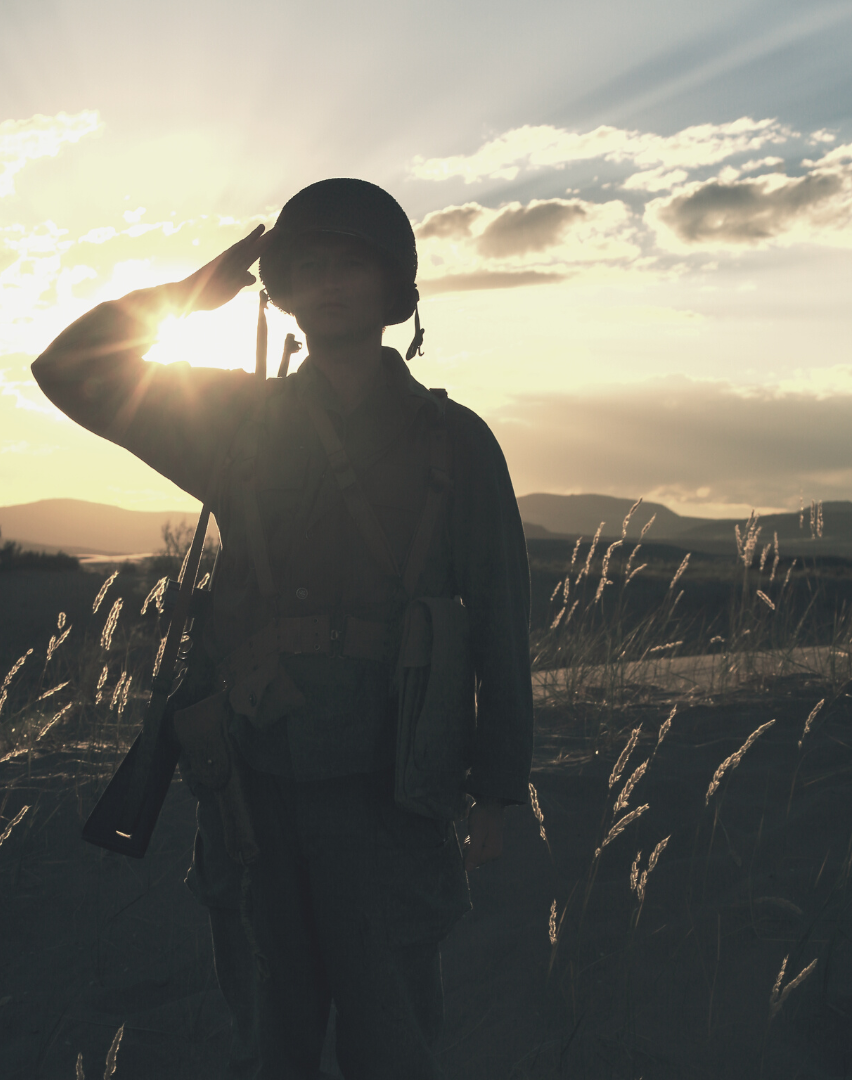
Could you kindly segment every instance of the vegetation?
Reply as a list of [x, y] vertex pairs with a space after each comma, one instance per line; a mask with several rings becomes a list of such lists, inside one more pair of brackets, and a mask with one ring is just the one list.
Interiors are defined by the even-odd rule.
[[51, 554], [43, 552], [26, 550], [13, 541], [8, 540], [0, 544], [0, 572], [25, 569], [48, 570], [61, 570], [80, 569], [79, 558], [62, 552]]
[[[514, 1080], [564, 1077], [596, 1010], [619, 1008], [606, 1044], [611, 1076], [766, 1076], [779, 1026], [801, 995], [819, 984], [824, 995], [849, 925], [848, 883], [852, 844], [834, 837], [823, 860], [823, 836], [796, 832], [796, 798], [852, 774], [842, 727], [850, 669], [852, 571], [842, 560], [820, 560], [818, 535], [812, 560], [786, 559], [775, 537], [763, 544], [755, 516], [734, 536], [736, 560], [694, 556], [650, 541], [600, 543], [601, 529], [592, 540], [531, 542], [533, 582], [541, 601], [532, 637], [539, 755], [552, 739], [559, 752], [529, 788], [536, 830], [553, 863], [556, 887], [541, 933], [551, 948], [545, 983], [557, 987], [565, 1008], [557, 1035], [514, 1066]], [[138, 730], [164, 626], [159, 611], [166, 575], [176, 577], [191, 537], [189, 529], [166, 529], [162, 553], [138, 567], [92, 577], [91, 617], [72, 627], [64, 612], [54, 613], [50, 641], [39, 651], [25, 642], [0, 687], [0, 758], [32, 761], [44, 749], [67, 750], [72, 764], [68, 783], [81, 821]], [[648, 972], [664, 945], [676, 959], [663, 963], [657, 980], [670, 981], [685, 1000], [700, 999], [707, 1044], [695, 1045], [695, 1068], [664, 1071], [659, 1050], [641, 1043]], [[759, 989], [761, 1025], [741, 1054], [742, 1072], [713, 1057], [712, 1039], [725, 1043], [719, 974], [729, 950]], [[548, 784], [562, 768], [562, 793], [567, 770], [595, 794], [583, 803], [595, 821], [581, 832], [572, 820], [570, 839], [554, 827], [559, 799], [548, 802]], [[770, 884], [781, 851], [797, 843], [809, 865], [814, 911]], [[0, 846], [26, 827], [28, 808], [2, 804]], [[745, 932], [762, 947], [750, 962], [742, 944]], [[765, 790], [745, 781], [765, 761]]]

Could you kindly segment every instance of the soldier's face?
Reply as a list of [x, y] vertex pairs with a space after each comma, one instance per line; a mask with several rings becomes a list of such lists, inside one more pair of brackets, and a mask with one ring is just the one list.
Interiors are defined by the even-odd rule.
[[318, 234], [303, 241], [292, 257], [288, 305], [303, 332], [314, 339], [360, 339], [383, 326], [388, 304], [390, 283], [384, 266], [367, 245], [352, 237]]

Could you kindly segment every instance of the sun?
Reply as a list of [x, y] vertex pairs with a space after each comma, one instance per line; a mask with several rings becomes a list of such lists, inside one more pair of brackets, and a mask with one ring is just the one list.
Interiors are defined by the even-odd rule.
[[[211, 367], [225, 370], [240, 369], [254, 372], [258, 305], [258, 290], [246, 290], [220, 309], [210, 312], [197, 312], [183, 318], [168, 316], [160, 325], [157, 343], [146, 353], [146, 359], [166, 365], [184, 360], [195, 367]], [[268, 350], [267, 373], [271, 378], [276, 374], [287, 333], [294, 333], [299, 341], [303, 338], [294, 318], [270, 307], [267, 312], [268, 334]], [[295, 370], [303, 358], [303, 354], [294, 354], [290, 370]]]

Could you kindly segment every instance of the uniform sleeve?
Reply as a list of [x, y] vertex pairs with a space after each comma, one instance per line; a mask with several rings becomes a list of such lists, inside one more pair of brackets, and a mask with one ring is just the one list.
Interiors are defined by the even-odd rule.
[[62, 412], [89, 430], [125, 448], [202, 502], [218, 446], [233, 433], [243, 400], [247, 405], [255, 383], [249, 373], [191, 366], [184, 362], [166, 366], [141, 359], [154, 342], [159, 321], [171, 311], [169, 285], [128, 294], [121, 300], [101, 304], [67, 327], [34, 362], [31, 370], [42, 391]]
[[518, 804], [528, 803], [534, 732], [529, 641], [530, 581], [525, 538], [518, 508], [503, 453], [487, 425], [472, 412], [450, 402], [454, 462], [453, 541], [457, 584], [470, 616], [472, 648], [477, 680], [477, 724], [472, 767], [466, 787], [470, 794], [491, 797]]

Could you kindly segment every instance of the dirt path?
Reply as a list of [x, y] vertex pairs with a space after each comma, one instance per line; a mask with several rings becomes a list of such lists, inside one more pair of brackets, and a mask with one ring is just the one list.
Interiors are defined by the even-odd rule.
[[[448, 1080], [508, 1080], [512, 1078], [748, 1078], [774, 1080], [852, 1076], [852, 917], [849, 882], [852, 848], [852, 737], [848, 697], [822, 707], [800, 751], [803, 722], [824, 691], [793, 680], [773, 696], [682, 707], [626, 808], [649, 807], [602, 851], [590, 891], [590, 868], [623, 781], [649, 756], [668, 708], [664, 702], [623, 719], [644, 733], [611, 794], [606, 783], [624, 739], [608, 754], [591, 755], [556, 711], [539, 712], [534, 777], [547, 841], [530, 806], [507, 811], [504, 855], [469, 875], [475, 910], [458, 924], [442, 948], [446, 1019], [442, 1057]], [[69, 751], [27, 762], [16, 758], [0, 765], [0, 833], [25, 804], [31, 807], [0, 848], [0, 900], [4, 913], [0, 971], [0, 1074], [7, 1080], [72, 1080], [79, 1051], [88, 1077], [101, 1077], [108, 1047], [119, 1025], [125, 1024], [115, 1080], [211, 1080], [219, 1075], [227, 1046], [227, 1017], [213, 974], [206, 913], [182, 885], [194, 833], [194, 801], [176, 779], [146, 859], [137, 863], [82, 844], [79, 817], [92, 803], [80, 781], [91, 768]], [[706, 805], [705, 794], [715, 770], [755, 729], [775, 719]], [[816, 958], [817, 966], [769, 1023], [770, 991], [788, 954], [784, 985]], [[656, 843], [671, 837], [648, 881], [641, 916], [628, 880], [638, 849], [643, 870]], [[553, 899], [560, 922], [558, 947], [551, 949], [548, 926]]]

